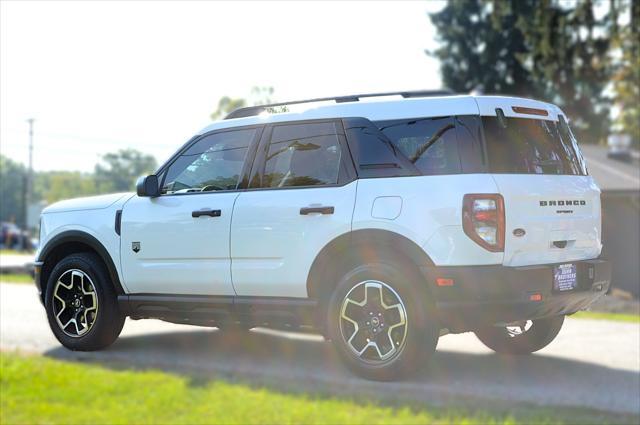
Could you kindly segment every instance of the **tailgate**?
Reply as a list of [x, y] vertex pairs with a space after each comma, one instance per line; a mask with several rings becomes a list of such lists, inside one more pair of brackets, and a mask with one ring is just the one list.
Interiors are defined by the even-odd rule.
[[[505, 243], [503, 264], [507, 266], [524, 266], [528, 265], [558, 263], [596, 258], [601, 252], [601, 238], [600, 191], [590, 176], [493, 174], [494, 178], [505, 203]], [[524, 229], [524, 235], [520, 232], [515, 229]]]

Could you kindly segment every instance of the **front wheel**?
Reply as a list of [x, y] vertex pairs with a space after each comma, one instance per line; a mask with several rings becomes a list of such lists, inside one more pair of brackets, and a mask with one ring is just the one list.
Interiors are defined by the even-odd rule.
[[119, 309], [116, 295], [103, 262], [97, 255], [89, 253], [79, 253], [70, 255], [61, 260], [53, 269], [47, 284], [45, 299], [45, 306], [51, 330], [62, 345], [72, 350], [89, 351], [102, 349], [114, 342], [122, 330], [125, 318]]
[[415, 372], [426, 364], [435, 350], [439, 333], [439, 326], [434, 313], [434, 309], [425, 287], [425, 283], [416, 278], [406, 269], [402, 271], [394, 265], [384, 264], [368, 264], [356, 268], [345, 275], [335, 289], [329, 302], [328, 315], [328, 327], [329, 335], [338, 353], [349, 368], [357, 374], [369, 379], [380, 380], [389, 380], [403, 377]]
[[488, 327], [475, 331], [476, 337], [486, 346], [496, 352], [503, 354], [525, 355], [530, 354], [545, 347], [553, 341], [560, 331], [564, 321], [564, 316], [556, 316], [542, 319], [524, 321], [506, 326], [499, 326]]

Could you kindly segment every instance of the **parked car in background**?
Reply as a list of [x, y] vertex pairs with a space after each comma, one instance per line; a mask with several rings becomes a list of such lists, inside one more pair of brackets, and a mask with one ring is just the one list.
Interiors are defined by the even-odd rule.
[[588, 171], [564, 113], [555, 105], [521, 98], [459, 95], [437, 92], [408, 92], [321, 99], [335, 103], [316, 107], [313, 100], [244, 108], [200, 131], [155, 173], [139, 180], [136, 194], [117, 194], [58, 202], [42, 213], [41, 245], [36, 258], [37, 284], [53, 333], [64, 346], [74, 350], [99, 350], [117, 339], [126, 316], [237, 330], [261, 326], [277, 328], [316, 330], [332, 341], [343, 360], [353, 371], [367, 378], [384, 380], [407, 376], [428, 363], [441, 334], [473, 331], [489, 348], [504, 354], [527, 354], [543, 348], [557, 336], [566, 315], [585, 308], [608, 291], [611, 272], [608, 262], [598, 258], [602, 249], [600, 191]]
[[2, 222], [0, 225], [0, 248], [19, 251], [32, 251], [37, 245], [31, 237], [30, 233], [21, 229], [21, 228], [14, 223], [10, 222]]
[[627, 162], [632, 162], [631, 145], [631, 139], [630, 135], [626, 134], [617, 134], [615, 133], [608, 136], [608, 150], [607, 157]]

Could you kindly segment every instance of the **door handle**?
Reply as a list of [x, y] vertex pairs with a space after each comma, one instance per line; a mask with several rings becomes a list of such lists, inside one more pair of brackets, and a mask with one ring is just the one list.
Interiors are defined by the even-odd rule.
[[334, 207], [332, 206], [320, 206], [318, 207], [304, 207], [300, 209], [300, 215], [307, 215], [315, 213], [324, 214], [333, 214], [334, 212]]
[[202, 216], [219, 217], [221, 216], [221, 210], [217, 209], [218, 210], [206, 209], [202, 209], [200, 210], [192, 211], [192, 214], [191, 214], [193, 218], [197, 218]]

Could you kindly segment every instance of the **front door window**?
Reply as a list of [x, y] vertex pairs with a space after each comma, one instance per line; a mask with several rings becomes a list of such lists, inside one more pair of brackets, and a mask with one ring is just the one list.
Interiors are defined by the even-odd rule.
[[248, 149], [256, 134], [257, 129], [244, 129], [212, 134], [201, 139], [184, 152], [171, 164], [166, 173], [162, 187], [161, 194], [167, 194], [218, 191], [225, 190], [233, 190], [237, 188]]

